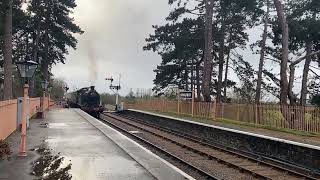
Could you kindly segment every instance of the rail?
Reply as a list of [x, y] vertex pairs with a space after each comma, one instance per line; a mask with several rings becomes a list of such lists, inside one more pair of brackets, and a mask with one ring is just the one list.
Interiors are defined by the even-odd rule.
[[[106, 115], [112, 118], [117, 119], [118, 122], [121, 122], [131, 126], [141, 131], [146, 132], [159, 137], [166, 141], [172, 142], [174, 144], [179, 146], [184, 149], [194, 152], [203, 157], [207, 157], [209, 161], [210, 160], [214, 160], [233, 168], [238, 169], [241, 171], [251, 175], [255, 177], [266, 179], [271, 179], [277, 174], [279, 177], [286, 176], [290, 178], [296, 177], [294, 178], [316, 179], [314, 178], [303, 174], [297, 171], [295, 171], [273, 164], [257, 159], [252, 158], [242, 154], [237, 153], [210, 145], [180, 134], [166, 130], [162, 128], [156, 127], [147, 123], [140, 121], [139, 119], [127, 116], [122, 116]], [[270, 170], [261, 171], [261, 167], [263, 169], [268, 169]], [[243, 162], [246, 164], [242, 166]]]

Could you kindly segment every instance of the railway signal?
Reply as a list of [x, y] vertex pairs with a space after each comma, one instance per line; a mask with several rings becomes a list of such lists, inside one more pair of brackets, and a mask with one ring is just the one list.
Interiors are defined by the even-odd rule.
[[70, 87], [66, 86], [64, 88], [66, 93], [69, 89], [69, 88]]
[[121, 76], [120, 74], [119, 77], [119, 83], [118, 85], [114, 85], [112, 84], [114, 80], [112, 77], [108, 78], [105, 78], [105, 80], [110, 81], [110, 87], [109, 85], [110, 90], [116, 90], [116, 110], [117, 110], [119, 106], [119, 101], [118, 103], [119, 99], [119, 93], [118, 93], [121, 88], [120, 84]]

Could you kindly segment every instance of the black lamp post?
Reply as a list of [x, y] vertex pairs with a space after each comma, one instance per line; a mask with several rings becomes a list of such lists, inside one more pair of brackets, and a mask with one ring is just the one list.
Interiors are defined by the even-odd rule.
[[33, 76], [38, 66], [38, 63], [35, 62], [30, 60], [25, 60], [23, 61], [16, 62], [16, 65], [18, 70], [21, 77], [24, 78], [24, 83], [25, 81], [24, 88], [23, 104], [22, 113], [22, 118], [21, 137], [21, 141], [20, 145], [19, 156], [25, 157], [26, 155], [27, 157], [26, 150], [26, 132], [27, 112], [27, 104], [26, 102], [28, 98], [28, 87], [29, 89], [28, 82], [28, 78], [34, 77]]
[[39, 63], [29, 60], [24, 60], [26, 61], [22, 61], [16, 62], [16, 64], [17, 68], [21, 77], [24, 78], [25, 82], [26, 85], [28, 81], [28, 78], [34, 77], [32, 76], [34, 75], [36, 68], [37, 70], [38, 64]]
[[48, 86], [49, 83], [45, 80], [46, 81], [42, 81], [41, 84], [41, 86], [43, 90], [43, 94], [42, 103], [40, 103], [41, 107], [41, 111], [39, 117], [44, 118], [45, 118], [45, 96], [46, 90]]

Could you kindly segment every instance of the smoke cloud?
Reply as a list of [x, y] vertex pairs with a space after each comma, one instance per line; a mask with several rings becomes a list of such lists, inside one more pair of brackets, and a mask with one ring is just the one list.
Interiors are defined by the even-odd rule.
[[89, 64], [88, 68], [89, 72], [89, 81], [91, 86], [94, 86], [96, 84], [98, 71], [97, 68], [96, 56], [94, 48], [92, 43], [89, 39], [87, 43], [88, 52], [88, 56]]

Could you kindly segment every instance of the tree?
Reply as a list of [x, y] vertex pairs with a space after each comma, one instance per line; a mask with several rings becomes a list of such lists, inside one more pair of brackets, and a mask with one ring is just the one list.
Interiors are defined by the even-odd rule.
[[[216, 25], [218, 33], [216, 39], [218, 39], [219, 48], [218, 49], [218, 70], [217, 93], [217, 102], [221, 102], [223, 100], [221, 92], [224, 84], [222, 80], [223, 73], [224, 69], [225, 57], [227, 57], [226, 64], [227, 64], [230, 57], [230, 53], [232, 49], [239, 48], [244, 48], [248, 40], [248, 35], [245, 31], [248, 27], [252, 27], [257, 21], [262, 12], [260, 8], [261, 4], [254, 0], [237, 1], [233, 0], [220, 0], [218, 6], [215, 7], [216, 15]], [[225, 78], [228, 71], [228, 66], [226, 66], [225, 73]], [[224, 93], [226, 96], [226, 87], [225, 87]]]
[[270, 5], [270, 1], [268, 0], [266, 0], [266, 7], [267, 9], [265, 13], [264, 22], [264, 28], [262, 36], [262, 40], [260, 46], [261, 46], [260, 57], [258, 72], [257, 83], [255, 99], [255, 103], [258, 104], [260, 104], [261, 95], [262, 77], [264, 62], [266, 48], [266, 44], [268, 29], [269, 17]]
[[13, 0], [6, 0], [5, 5], [5, 12], [6, 12], [4, 16], [4, 48], [3, 52], [4, 56], [4, 63], [3, 68], [4, 66], [4, 100], [12, 99], [13, 98], [12, 89], [12, 12]]
[[213, 51], [212, 26], [213, 16], [213, 12], [214, 0], [204, 0], [205, 4], [205, 27], [204, 38], [205, 42], [204, 51], [204, 64], [203, 83], [203, 89], [202, 87], [204, 100], [208, 102], [211, 101], [210, 91], [210, 87], [212, 75], [212, 64], [213, 54], [212, 56]]
[[284, 5], [281, 0], [274, 0], [274, 3], [276, 8], [279, 26], [281, 27], [282, 38], [281, 36], [282, 42], [282, 48], [281, 52], [282, 52], [281, 58], [280, 69], [280, 101], [281, 105], [287, 105], [288, 85], [287, 72], [287, 68], [289, 52], [289, 36], [288, 25], [286, 17], [284, 10]]
[[[245, 31], [247, 26], [252, 26], [261, 12], [259, 9], [260, 5], [254, 0], [248, 0], [241, 2], [233, 0], [207, 1], [181, 1], [173, 0], [168, 3], [178, 2], [178, 7], [171, 12], [166, 20], [171, 22], [165, 26], [156, 27], [155, 35], [147, 39], [147, 43], [157, 46], [155, 50], [161, 55], [163, 62], [157, 67], [155, 83], [157, 89], [163, 89], [170, 84], [176, 84], [181, 88], [191, 91], [196, 84], [197, 95], [198, 99], [203, 95], [205, 101], [211, 101], [211, 96], [217, 94], [217, 99], [221, 100], [221, 93], [223, 87], [225, 96], [227, 88], [231, 85], [227, 77], [228, 72], [229, 60], [231, 50], [239, 47], [244, 49], [249, 36]], [[219, 65], [218, 76], [217, 82], [214, 78], [217, 74], [214, 69], [217, 61]], [[223, 68], [225, 61], [225, 55], [227, 59], [224, 82], [223, 79]], [[194, 5], [194, 9], [189, 7]], [[191, 30], [191, 34], [187, 32]], [[212, 20], [215, 16], [215, 21]], [[223, 28], [220, 26], [224, 24]]]
[[251, 64], [246, 61], [245, 61], [241, 55], [237, 55], [236, 58], [238, 59], [232, 59], [235, 68], [234, 69], [234, 70], [238, 77], [240, 81], [240, 86], [234, 88], [234, 92], [238, 94], [239, 95], [239, 99], [241, 103], [253, 103], [255, 99], [254, 96], [256, 92], [256, 90], [254, 84], [255, 80], [254, 79], [254, 71]]
[[[21, 42], [20, 46], [28, 47], [24, 52], [35, 61], [39, 62], [41, 71], [37, 71], [43, 79], [49, 81], [50, 77], [50, 70], [51, 66], [57, 63], [65, 63], [65, 55], [68, 54], [68, 47], [75, 49], [77, 44], [77, 40], [74, 36], [77, 34], [82, 34], [83, 32], [79, 26], [74, 23], [74, 19], [70, 17], [72, 11], [76, 6], [75, 0], [60, 0], [54, 1], [38, 0], [34, 0], [27, 6], [27, 17], [25, 20], [25, 25], [22, 29], [24, 35], [25, 41]], [[31, 96], [35, 96], [35, 79], [33, 78], [30, 82], [30, 88]]]
[[51, 98], [53, 98], [55, 100], [59, 100], [63, 99], [65, 91], [64, 87], [66, 87], [66, 82], [64, 80], [60, 79], [53, 79], [51, 84], [50, 86], [52, 87], [51, 92]]
[[[154, 80], [155, 87], [152, 89], [157, 92], [161, 92], [168, 86], [173, 84], [178, 85], [181, 89], [190, 90], [194, 88], [194, 85], [197, 85], [197, 92], [200, 92], [200, 65], [203, 60], [203, 21], [201, 18], [195, 19], [186, 18], [181, 21], [173, 24], [167, 24], [163, 26], [154, 26], [155, 30], [154, 35], [150, 35], [146, 40], [147, 44], [143, 49], [146, 50], [151, 50], [158, 53], [162, 58], [162, 61], [155, 71], [157, 76]], [[196, 73], [196, 79], [194, 77]]]
[[[308, 77], [312, 61], [316, 61], [316, 55], [320, 52], [316, 52], [320, 49], [318, 45], [320, 42], [320, 35], [319, 31], [320, 23], [320, 19], [316, 17], [319, 12], [320, 6], [319, 1], [313, 0], [304, 2], [298, 1], [289, 1], [288, 5], [291, 10], [288, 16], [288, 20], [290, 31], [290, 50], [297, 51], [301, 49], [305, 50], [306, 54], [303, 58], [299, 58], [291, 63], [290, 68], [290, 80], [293, 81], [295, 66], [304, 60], [305, 60], [304, 69], [303, 67], [302, 84], [300, 94], [300, 105], [304, 106], [306, 103], [308, 91], [307, 92]], [[292, 90], [292, 81], [289, 87], [289, 94]]]
[[311, 104], [315, 105], [319, 107], [320, 107], [320, 94], [319, 94], [312, 96], [311, 100]]

